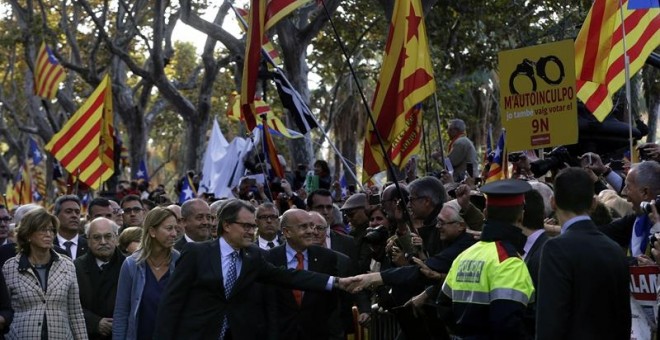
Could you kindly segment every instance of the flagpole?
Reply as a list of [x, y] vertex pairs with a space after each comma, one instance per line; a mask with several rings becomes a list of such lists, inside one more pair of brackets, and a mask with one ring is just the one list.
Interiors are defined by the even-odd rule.
[[424, 152], [425, 166], [425, 174], [429, 174], [430, 172], [429, 162], [428, 149], [427, 143], [428, 139], [427, 135], [426, 130], [423, 123], [423, 114], [422, 117], [422, 140]]
[[631, 161], [634, 159], [633, 138], [632, 131], [632, 122], [631, 99], [630, 72], [629, 58], [626, 43], [625, 17], [623, 7], [623, 1], [619, 0], [619, 6], [621, 18], [622, 42], [623, 51], [624, 59], [625, 81], [626, 103], [626, 109], [628, 117], [629, 131], [629, 145]]
[[[322, 134], [336, 154], [340, 157], [344, 164], [345, 169], [353, 178], [360, 189], [364, 191], [364, 188], [354, 172], [353, 172], [345, 158], [341, 153], [336, 146], [331, 140], [322, 126], [314, 116], [310, 114], [310, 116], [315, 122]], [[285, 82], [290, 88], [294, 88], [279, 66], [275, 64], [275, 63], [271, 56], [266, 52], [262, 45], [261, 49], [262, 55], [269, 63], [275, 67], [276, 72], [280, 74]], [[233, 5], [231, 7], [238, 19], [246, 30], [247, 32], [247, 24], [242, 16], [241, 16]], [[309, 111], [306, 103], [304, 100], [300, 100], [300, 103]], [[323, 4], [323, 5], [325, 9], [325, 4]], [[299, 93], [296, 92], [294, 95]]]
[[328, 10], [324, 0], [320, 0], [322, 6], [332, 28], [336, 39], [346, 60], [348, 66], [362, 100], [370, 122], [373, 128], [386, 164], [388, 172], [392, 175], [392, 179], [399, 196], [401, 198], [402, 210], [404, 215], [404, 219], [409, 221], [410, 225], [413, 226], [413, 220], [408, 210], [405, 206], [407, 203], [404, 197], [403, 191], [396, 176], [391, 159], [387, 156], [387, 152], [381, 135], [377, 127], [370, 107], [368, 103], [363, 90], [356, 73], [353, 67], [349, 56]]
[[438, 139], [440, 146], [440, 155], [441, 159], [440, 163], [442, 168], [443, 170], [445, 166], [444, 161], [444, 149], [441, 129], [440, 118], [439, 100], [438, 100], [436, 92], [434, 92], [433, 95], [434, 100], [436, 124], [438, 135]]

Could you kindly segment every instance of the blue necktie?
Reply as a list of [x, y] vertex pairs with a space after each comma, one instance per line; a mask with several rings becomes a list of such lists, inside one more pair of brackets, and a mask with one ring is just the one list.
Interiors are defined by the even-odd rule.
[[[227, 276], [224, 281], [225, 297], [228, 299], [235, 284], [237, 279], [237, 270], [236, 266], [238, 253], [235, 251], [230, 254], [230, 261], [227, 273]], [[224, 339], [224, 338], [229, 327], [227, 315], [225, 315], [222, 325], [220, 336], [220, 340]]]

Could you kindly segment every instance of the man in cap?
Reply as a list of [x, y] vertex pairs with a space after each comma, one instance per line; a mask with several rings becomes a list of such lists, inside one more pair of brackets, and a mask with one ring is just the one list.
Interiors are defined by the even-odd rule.
[[599, 231], [588, 215], [591, 208], [594, 204], [594, 184], [585, 170], [577, 168], [569, 168], [561, 171], [555, 179], [552, 203], [557, 218], [561, 226], [561, 235], [547, 241], [542, 250], [540, 264], [536, 327], [538, 339], [630, 339], [631, 323], [629, 276], [628, 263], [620, 247], [605, 235]]
[[523, 251], [526, 239], [521, 230], [523, 218], [524, 200], [524, 193], [532, 189], [528, 182], [512, 179], [485, 184], [481, 189], [487, 196], [486, 219], [480, 241], [463, 252], [455, 259], [442, 287], [438, 300], [439, 306], [450, 306], [452, 312], [446, 316], [448, 324], [455, 323], [455, 335], [462, 338], [478, 338], [521, 339], [525, 337], [525, 330], [523, 322], [523, 313], [533, 291], [533, 284], [527, 268], [519, 254]]
[[351, 227], [350, 235], [353, 236], [358, 249], [358, 273], [364, 273], [368, 271], [371, 259], [371, 250], [368, 243], [365, 241], [364, 236], [366, 235], [369, 224], [369, 218], [366, 211], [367, 203], [367, 196], [363, 193], [358, 193], [349, 197], [344, 204], [341, 209], [342, 212], [347, 218]]

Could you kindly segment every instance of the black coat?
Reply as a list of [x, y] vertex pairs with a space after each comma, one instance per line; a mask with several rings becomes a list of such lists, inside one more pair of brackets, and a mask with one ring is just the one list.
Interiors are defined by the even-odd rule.
[[[86, 254], [88, 250], [88, 246], [87, 239], [82, 235], [81, 234], [78, 238], [78, 243], [76, 253], [76, 258], [80, 257]], [[58, 243], [59, 239], [56, 237], [54, 237], [54, 244], [56, 252], [69, 256], [66, 252], [66, 248], [65, 246]]]
[[296, 287], [306, 290], [324, 290], [328, 280], [328, 275], [275, 267], [264, 259], [263, 251], [254, 244], [240, 250], [240, 256], [242, 263], [240, 272], [229, 299], [225, 297], [219, 240], [189, 243], [185, 246], [173, 274], [163, 295], [159, 308], [154, 339], [219, 339], [223, 318], [227, 315], [232, 338], [241, 340], [262, 339], [271, 335], [267, 319], [268, 311], [267, 300], [258, 288], [257, 282], [275, 284], [291, 288]]
[[91, 252], [79, 257], [74, 261], [79, 288], [80, 300], [83, 310], [87, 331], [90, 339], [110, 339], [111, 336], [102, 336], [98, 331], [98, 327], [99, 321], [103, 318], [112, 318], [114, 310], [119, 275], [121, 267], [125, 258], [121, 253], [117, 247], [113, 256], [102, 272], [98, 266], [94, 257]]
[[542, 251], [539, 278], [536, 327], [538, 339], [597, 339], [601, 340], [614, 339], [630, 339], [631, 323], [629, 269], [624, 253], [618, 245], [598, 230], [591, 220], [584, 220], [571, 225], [566, 232], [546, 242]]
[[[338, 299], [335, 292], [313, 291], [304, 291], [301, 306], [297, 305], [291, 289], [274, 287], [277, 304], [277, 314], [278, 338], [294, 340], [313, 339], [327, 339], [331, 336], [329, 324], [340, 325], [339, 315], [334, 313], [338, 306]], [[338, 275], [338, 261], [336, 253], [331, 250], [317, 246], [312, 246], [307, 249], [309, 271], [336, 276]], [[272, 265], [287, 268], [286, 246], [282, 245], [267, 251], [265, 257]]]

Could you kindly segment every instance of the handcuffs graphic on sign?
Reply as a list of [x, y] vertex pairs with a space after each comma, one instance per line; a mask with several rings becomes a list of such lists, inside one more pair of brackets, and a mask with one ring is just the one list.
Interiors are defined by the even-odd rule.
[[[528, 77], [532, 83], [532, 92], [536, 91], [537, 85], [535, 77], [535, 70], [537, 76], [544, 80], [547, 84], [554, 85], [560, 84], [563, 80], [565, 76], [565, 72], [563, 64], [559, 58], [553, 55], [542, 57], [536, 62], [525, 58], [522, 63], [518, 64], [515, 70], [511, 75], [509, 79], [509, 86], [511, 94], [519, 94], [514, 85], [514, 81], [517, 76], [522, 75]], [[554, 62], [558, 67], [560, 72], [557, 79], [550, 79], [546, 73], [546, 67], [548, 62]]]

